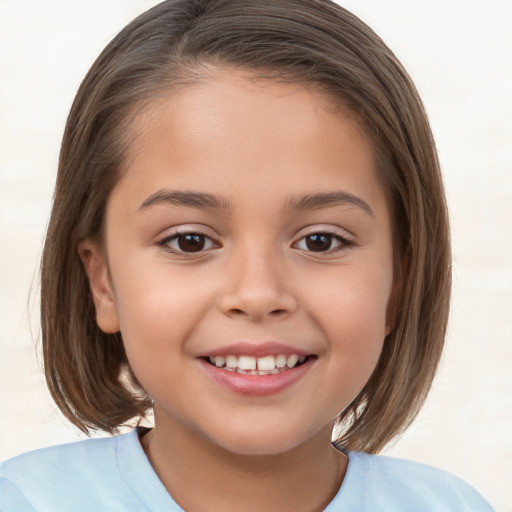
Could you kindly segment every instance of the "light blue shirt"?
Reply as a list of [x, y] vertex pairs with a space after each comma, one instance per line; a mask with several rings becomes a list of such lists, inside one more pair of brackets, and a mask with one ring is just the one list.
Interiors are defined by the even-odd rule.
[[[125, 511], [182, 512], [181, 508], [176, 504], [155, 473], [142, 448], [136, 431], [108, 439], [94, 439], [33, 451], [0, 463], [0, 512], [78, 512]], [[493, 512], [492, 507], [470, 486], [456, 477], [437, 469], [418, 463], [387, 457], [350, 452], [348, 469], [340, 490], [325, 510], [331, 512]]]

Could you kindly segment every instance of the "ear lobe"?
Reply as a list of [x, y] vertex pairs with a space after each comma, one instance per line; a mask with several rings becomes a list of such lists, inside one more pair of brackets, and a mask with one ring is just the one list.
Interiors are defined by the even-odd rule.
[[84, 240], [79, 244], [78, 251], [88, 278], [96, 313], [96, 321], [100, 329], [106, 333], [112, 334], [120, 331], [117, 309], [108, 267], [107, 261], [103, 252], [97, 244], [89, 240]]

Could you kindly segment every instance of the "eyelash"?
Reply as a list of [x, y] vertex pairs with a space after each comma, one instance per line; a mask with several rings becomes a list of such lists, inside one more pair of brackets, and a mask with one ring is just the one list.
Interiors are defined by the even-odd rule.
[[[313, 237], [325, 237], [329, 239], [329, 246], [326, 250], [314, 251], [309, 250], [305, 249], [300, 249], [313, 254], [330, 254], [344, 250], [350, 248], [354, 245], [354, 242], [345, 237], [335, 233], [327, 231], [316, 231], [303, 236], [293, 245], [298, 246], [300, 242], [304, 241], [307, 245], [307, 239]], [[336, 241], [339, 244], [333, 248], [331, 244]]]
[[[186, 257], [192, 257], [202, 255], [207, 251], [221, 246], [210, 237], [200, 232], [192, 231], [185, 232], [178, 232], [164, 238], [156, 243], [157, 245], [174, 254], [182, 255]], [[314, 254], [329, 254], [350, 248], [354, 245], [354, 242], [338, 234], [327, 231], [316, 231], [303, 236], [296, 242], [292, 245], [303, 251]], [[326, 250], [313, 251], [306, 248], [300, 248], [299, 244], [304, 241], [307, 245], [307, 239], [312, 237], [324, 237], [328, 238], [329, 246]], [[203, 242], [203, 246], [200, 246], [197, 251], [186, 251], [179, 247], [172, 247], [171, 244], [175, 243], [179, 244], [181, 237], [193, 237], [200, 238], [200, 243]], [[332, 242], [339, 244], [332, 248]], [[211, 245], [205, 248], [204, 245]]]
[[175, 248], [170, 245], [174, 242], [179, 243], [181, 237], [200, 237], [205, 245], [209, 242], [212, 246], [218, 245], [212, 238], [202, 233], [194, 231], [185, 231], [183, 232], [178, 232], [164, 238], [156, 243], [157, 245], [174, 254], [184, 255], [188, 257], [196, 255], [197, 256], [202, 254], [206, 251], [211, 249], [214, 247], [206, 247], [208, 248], [201, 247], [196, 251], [186, 251], [179, 247]]

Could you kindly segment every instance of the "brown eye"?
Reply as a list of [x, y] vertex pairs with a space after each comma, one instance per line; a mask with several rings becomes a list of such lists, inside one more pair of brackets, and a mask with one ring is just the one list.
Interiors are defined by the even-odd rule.
[[318, 253], [333, 253], [340, 250], [347, 249], [353, 246], [353, 242], [342, 236], [337, 234], [326, 232], [315, 232], [317, 233], [312, 233], [303, 237], [294, 244], [295, 247], [305, 252]]
[[189, 234], [179, 235], [176, 238], [179, 249], [184, 252], [198, 252], [204, 249], [206, 243], [205, 236], [200, 234], [190, 233]]
[[205, 252], [209, 250], [218, 248], [220, 247], [218, 243], [208, 236], [200, 233], [190, 232], [185, 232], [176, 234], [166, 237], [157, 243], [157, 245], [172, 253], [181, 254], [189, 254]]
[[330, 249], [332, 245], [332, 235], [326, 234], [313, 234], [305, 237], [305, 244], [308, 250], [315, 252], [321, 252], [326, 251]]

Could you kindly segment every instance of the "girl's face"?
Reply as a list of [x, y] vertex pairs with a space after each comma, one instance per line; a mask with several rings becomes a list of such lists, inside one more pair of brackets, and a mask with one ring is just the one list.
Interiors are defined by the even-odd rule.
[[350, 403], [367, 382], [378, 360], [387, 330], [387, 314], [393, 283], [392, 227], [385, 195], [377, 176], [370, 146], [354, 119], [335, 112], [321, 92], [295, 85], [257, 81], [238, 75], [220, 73], [215, 77], [172, 94], [141, 115], [136, 125], [137, 133], [124, 175], [111, 194], [106, 211], [104, 252], [88, 242], [80, 250], [90, 277], [100, 327], [108, 332], [121, 331], [132, 370], [155, 403], [157, 431], [160, 424], [239, 454], [275, 454], [289, 450], [318, 436], [329, 436], [333, 419]]

